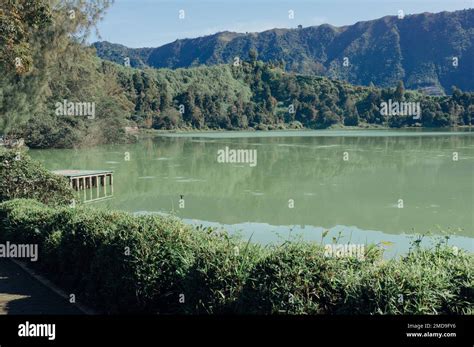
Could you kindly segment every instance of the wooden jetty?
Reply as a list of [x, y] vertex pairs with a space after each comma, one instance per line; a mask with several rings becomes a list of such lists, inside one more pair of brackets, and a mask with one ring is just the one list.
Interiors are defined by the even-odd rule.
[[[56, 170], [52, 173], [68, 178], [71, 186], [76, 192], [84, 191], [84, 201], [89, 202], [111, 197], [113, 194], [113, 171], [109, 170]], [[110, 186], [109, 192], [107, 192], [107, 186]], [[87, 189], [89, 192], [90, 198], [86, 193]], [[96, 194], [92, 194], [95, 189]]]

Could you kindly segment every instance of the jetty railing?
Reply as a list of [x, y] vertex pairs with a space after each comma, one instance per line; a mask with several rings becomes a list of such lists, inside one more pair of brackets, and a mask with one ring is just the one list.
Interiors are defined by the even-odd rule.
[[109, 170], [56, 170], [52, 173], [68, 178], [70, 183], [71, 188], [78, 192], [78, 197], [84, 202], [91, 202], [111, 198], [113, 195], [113, 171]]

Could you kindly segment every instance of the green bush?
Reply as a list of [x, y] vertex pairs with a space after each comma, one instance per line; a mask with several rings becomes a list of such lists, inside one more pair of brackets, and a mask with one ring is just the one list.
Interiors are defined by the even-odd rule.
[[353, 307], [353, 312], [362, 313], [407, 314], [474, 314], [474, 257], [462, 251], [454, 255], [452, 247], [438, 247], [434, 251], [418, 248], [399, 261], [393, 261], [371, 267], [361, 273], [360, 279], [361, 283], [351, 296], [348, 304]]
[[242, 242], [239, 238], [229, 236], [225, 231], [217, 232], [211, 229], [204, 229], [198, 228], [196, 234], [200, 238], [193, 248], [195, 252], [195, 261], [186, 280], [186, 291], [189, 295], [189, 303], [186, 307], [190, 310], [189, 313], [228, 313], [245, 311], [239, 299], [240, 294], [247, 280], [251, 270], [259, 260], [264, 252], [262, 248], [249, 242]]
[[111, 212], [83, 207], [49, 207], [33, 200], [12, 200], [0, 204], [0, 242], [35, 243], [39, 245], [39, 261], [32, 264], [58, 285], [76, 296], [78, 300], [107, 313], [209, 314], [213, 313], [292, 314], [474, 314], [474, 293], [473, 256], [463, 251], [454, 254], [452, 249], [442, 244], [431, 250], [416, 248], [403, 258], [383, 261], [377, 247], [367, 247], [364, 259], [326, 257], [322, 245], [291, 242], [277, 246], [264, 248], [213, 229], [190, 227], [173, 217], [145, 216], [133, 216], [124, 212]]
[[373, 261], [368, 254], [366, 261], [361, 261], [354, 258], [338, 258], [326, 257], [324, 253], [324, 247], [318, 244], [302, 243], [286, 243], [280, 246], [275, 246], [264, 259], [262, 259], [252, 271], [243, 293], [242, 298], [245, 307], [251, 312], [269, 314], [279, 313], [290, 314], [324, 314], [337, 313], [341, 305], [345, 307], [346, 290], [344, 280], [352, 271], [355, 276], [363, 269], [365, 264]]
[[0, 211], [1, 239], [19, 243], [37, 243], [39, 247], [39, 260], [36, 266], [60, 286], [74, 293], [77, 297], [106, 312], [158, 312], [167, 313], [179, 310], [178, 303], [179, 294], [184, 292], [184, 279], [193, 262], [194, 255], [191, 249], [195, 235], [184, 225], [175, 219], [151, 216], [135, 217], [123, 212], [109, 212], [91, 209], [81, 206], [74, 208], [49, 208], [31, 200], [15, 200], [2, 203]]
[[319, 245], [290, 243], [276, 248], [252, 270], [242, 296], [246, 306], [252, 313], [328, 314], [474, 314], [474, 257], [462, 251], [454, 255], [452, 247], [439, 245], [433, 250], [418, 248], [402, 258], [384, 261], [369, 248], [364, 261], [348, 258], [329, 258], [324, 256], [324, 249]]
[[0, 147], [0, 202], [16, 198], [35, 199], [46, 204], [69, 204], [74, 197], [73, 191], [70, 188], [66, 179], [50, 172], [46, 169], [38, 162], [31, 159], [28, 155], [25, 150], [7, 150]]

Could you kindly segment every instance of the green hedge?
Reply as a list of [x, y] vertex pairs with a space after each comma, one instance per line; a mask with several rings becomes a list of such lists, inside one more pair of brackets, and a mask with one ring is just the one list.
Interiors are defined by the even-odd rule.
[[[39, 260], [31, 265], [36, 266], [60, 286], [75, 294], [77, 298], [105, 312], [157, 312], [161, 313], [194, 312], [222, 312], [232, 305], [237, 296], [234, 290], [245, 282], [244, 276], [253, 264], [249, 254], [256, 254], [256, 246], [244, 244], [222, 233], [212, 232], [206, 229], [193, 230], [176, 219], [153, 216], [135, 217], [124, 212], [109, 212], [79, 206], [75, 208], [51, 208], [33, 200], [13, 200], [0, 204], [0, 242], [35, 243], [39, 244]], [[234, 257], [234, 246], [246, 251]], [[184, 294], [184, 303], [180, 303], [180, 294]], [[232, 288], [226, 289], [228, 283]]]
[[70, 204], [74, 196], [72, 189], [69, 187], [67, 179], [54, 174], [49, 171], [38, 162], [31, 159], [25, 150], [10, 150], [0, 147], [0, 202], [12, 199], [19, 198], [35, 199], [42, 202], [50, 205], [63, 204]]
[[325, 314], [474, 314], [474, 255], [463, 252], [454, 253], [451, 247], [439, 245], [433, 250], [417, 248], [404, 257], [385, 261], [378, 256], [379, 252], [374, 248], [368, 248], [365, 261], [348, 258], [326, 258], [321, 246], [313, 244], [289, 244], [275, 250], [253, 268], [243, 296], [250, 313]]
[[263, 248], [214, 230], [187, 226], [175, 218], [152, 216], [135, 216], [122, 212], [112, 212], [91, 209], [83, 206], [52, 208], [33, 200], [12, 200], [0, 204], [0, 242], [39, 243], [39, 260], [31, 264], [68, 292], [74, 293], [79, 300], [107, 313], [195, 313], [316, 314], [474, 314], [473, 271], [474, 263], [473, 255], [461, 251], [455, 255], [451, 248], [440, 245], [431, 250], [415, 249], [402, 259], [382, 261], [376, 248], [367, 248], [366, 260], [330, 258], [324, 256], [324, 250], [320, 245], [307, 243], [288, 243], [278, 246]]

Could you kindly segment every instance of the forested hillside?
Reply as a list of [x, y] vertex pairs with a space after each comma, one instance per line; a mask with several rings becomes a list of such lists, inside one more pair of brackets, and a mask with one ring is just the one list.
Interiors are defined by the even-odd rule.
[[[173, 70], [159, 69], [134, 70], [120, 67], [119, 80], [129, 99], [135, 106], [133, 120], [145, 126], [151, 126], [158, 129], [191, 128], [234, 129], [251, 128], [260, 129], [293, 127], [326, 128], [333, 125], [360, 126], [375, 125], [395, 127], [412, 126], [438, 127], [464, 125], [474, 122], [474, 95], [455, 89], [452, 96], [432, 97], [416, 92], [405, 90], [401, 81], [396, 88], [381, 89], [374, 87], [361, 87], [323, 77], [308, 76], [285, 73], [279, 66], [258, 61], [243, 62], [240, 66], [226, 65]], [[422, 114], [419, 120], [412, 116], [382, 115], [380, 104], [390, 100], [403, 102], [420, 102]]]
[[236, 57], [247, 60], [252, 49], [258, 52], [258, 59], [267, 62], [282, 62], [285, 70], [305, 74], [322, 75], [360, 85], [374, 85], [382, 87], [392, 87], [401, 79], [408, 89], [422, 89], [430, 93], [450, 93], [453, 85], [465, 91], [474, 91], [474, 10], [410, 15], [400, 19], [396, 16], [389, 16], [379, 19], [342, 27], [324, 25], [295, 29], [274, 29], [259, 33], [241, 33], [223, 32], [199, 38], [178, 40], [154, 49], [130, 49], [126, 47], [105, 42], [94, 43], [99, 57], [122, 64], [125, 57], [129, 57], [132, 67], [175, 68], [229, 63]]
[[[317, 129], [340, 125], [353, 126], [388, 126], [392, 127], [415, 126], [440, 127], [472, 124], [474, 115], [474, 95], [455, 88], [450, 96], [432, 97], [405, 89], [402, 80], [389, 88], [381, 89], [374, 86], [364, 87], [322, 77], [285, 72], [285, 63], [261, 62], [256, 51], [251, 49], [248, 60], [225, 64], [173, 70], [167, 69], [137, 69], [99, 59], [85, 41], [87, 34], [109, 5], [109, 1], [96, 1], [92, 7], [86, 0], [76, 0], [74, 4], [58, 0], [53, 2], [24, 0], [17, 2], [2, 3], [0, 10], [0, 40], [2, 44], [0, 59], [0, 134], [25, 138], [27, 144], [33, 148], [70, 147], [129, 141], [125, 131], [126, 126], [161, 129], [260, 129], [306, 128]], [[421, 117], [410, 115], [389, 115], [381, 112], [381, 104], [390, 100], [401, 102], [420, 102]], [[95, 112], [94, 117], [58, 113], [58, 105], [63, 103], [93, 104]]]

